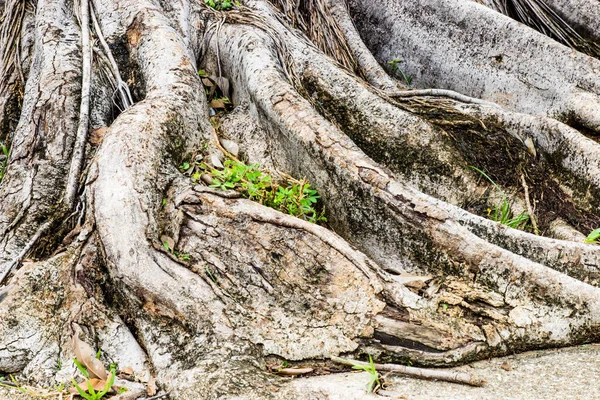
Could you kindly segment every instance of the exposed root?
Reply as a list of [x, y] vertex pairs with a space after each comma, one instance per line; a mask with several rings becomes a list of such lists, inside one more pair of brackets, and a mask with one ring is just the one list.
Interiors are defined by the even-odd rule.
[[[132, 106], [134, 102], [128, 86], [122, 79], [117, 63], [114, 58], [112, 52], [105, 39], [100, 26], [98, 23], [96, 15], [96, 7], [94, 6], [91, 13], [91, 17], [93, 22], [95, 32], [109, 61], [111, 69], [115, 82], [115, 94], [118, 94], [120, 99], [121, 111], [123, 111]], [[95, 4], [93, 0], [91, 4]]]
[[594, 57], [600, 57], [600, 44], [584, 38], [550, 6], [551, 2], [547, 2], [543, 0], [477, 0], [478, 2], [487, 6], [533, 28], [546, 35], [572, 48]]
[[391, 78], [377, 62], [370, 51], [366, 48], [353, 23], [348, 12], [347, 6], [344, 1], [336, 1], [328, 0], [326, 3], [330, 13], [338, 24], [345, 37], [345, 42], [348, 47], [354, 56], [362, 74], [369, 83], [375, 87], [382, 90], [395, 90], [399, 87], [403, 87], [401, 83]]
[[360, 72], [358, 61], [356, 59], [355, 54], [349, 46], [348, 40], [339, 24], [338, 20], [333, 16], [329, 9], [329, 1], [325, 0], [272, 0], [272, 2], [280, 6], [283, 12], [291, 21], [293, 26], [298, 28], [304, 32], [314, 44], [326, 54], [338, 62], [350, 71]]
[[[413, 85], [422, 88], [434, 87], [447, 89], [495, 103], [521, 113], [556, 117], [568, 123], [574, 120], [597, 133], [599, 125], [594, 110], [598, 109], [600, 88], [600, 61], [572, 50], [537, 32], [492, 10], [470, 1], [456, 0], [422, 0], [408, 3], [396, 0], [377, 0], [369, 4], [360, 0], [349, 0], [350, 9], [362, 38], [380, 63], [386, 65], [391, 59], [402, 57], [404, 73], [413, 75]], [[432, 12], [421, 12], [425, 8]]]
[[64, 203], [67, 210], [71, 210], [74, 206], [75, 199], [79, 188], [80, 177], [83, 166], [89, 124], [90, 108], [90, 97], [92, 74], [92, 52], [90, 44], [90, 17], [89, 0], [82, 0], [80, 6], [81, 26], [82, 64], [82, 75], [81, 102], [76, 137], [71, 158], [71, 165], [68, 175], [67, 184], [64, 197]]
[[484, 105], [492, 107], [498, 107], [498, 105], [494, 103], [476, 98], [470, 97], [450, 90], [438, 89], [422, 89], [420, 90], [413, 90], [401, 91], [385, 92], [386, 95], [390, 97], [405, 98], [423, 96], [435, 96], [444, 97], [459, 101], [465, 103]]
[[[21, 119], [36, 124], [17, 133], [15, 165], [1, 189], [8, 199], [0, 205], [0, 244], [4, 248], [1, 280], [13, 271], [13, 278], [0, 293], [0, 318], [22, 310], [23, 320], [0, 325], [0, 371], [33, 373], [39, 367], [49, 380], [54, 373], [47, 360], [68, 359], [71, 351], [66, 343], [72, 321], [86, 327], [87, 340], [97, 339], [107, 357], [130, 365], [148, 379], [151, 369], [164, 390], [181, 399], [245, 397], [300, 397], [297, 387], [268, 372], [267, 356], [310, 363], [344, 354], [355, 357], [371, 354], [380, 362], [412, 362], [419, 365], [446, 366], [531, 349], [600, 340], [600, 254], [593, 245], [556, 240], [512, 229], [467, 211], [469, 201], [482, 197], [490, 186], [468, 167], [473, 160], [504, 173], [497, 185], [519, 192], [519, 206], [537, 217], [534, 229], [544, 229], [564, 215], [552, 212], [568, 207], [566, 224], [581, 230], [596, 222], [600, 193], [599, 149], [573, 129], [549, 119], [514, 113], [473, 97], [483, 92], [436, 90], [398, 91], [360, 46], [349, 46], [346, 41], [355, 33], [339, 4], [329, 5], [325, 0], [280, 3], [304, 36], [264, 0], [218, 12], [199, 1], [175, 5], [147, 0], [113, 0], [95, 5], [112, 10], [91, 17], [118, 89], [122, 81], [113, 41], [123, 40], [130, 62], [138, 66], [146, 97], [120, 114], [97, 143], [83, 192], [79, 185], [87, 124], [85, 93], [79, 106], [72, 100], [81, 94], [61, 81], [55, 92], [68, 94], [59, 107], [29, 92]], [[240, 134], [242, 148], [259, 142], [258, 151], [242, 151], [240, 159], [271, 165], [282, 174], [304, 177], [320, 192], [332, 231], [241, 198], [235, 194], [185, 182], [177, 167], [214, 139], [203, 86], [196, 69], [189, 33], [204, 39], [201, 55], [217, 58], [206, 61], [231, 85], [240, 125], [252, 126], [252, 135]], [[34, 201], [45, 192], [38, 187], [53, 188], [48, 204], [54, 204], [64, 191], [71, 212], [77, 192], [84, 196], [86, 225], [65, 238], [56, 255], [14, 271], [11, 260], [22, 259], [47, 228], [39, 217], [50, 215]], [[61, 36], [50, 36], [61, 52], [41, 70], [52, 77], [60, 71], [64, 54], [77, 54], [71, 18], [44, 7], [40, 12], [52, 32], [54, 17]], [[39, 155], [35, 142], [50, 135], [42, 117], [55, 115], [59, 109], [71, 110], [71, 118], [46, 145], [47, 153]], [[83, 1], [81, 22], [87, 83], [91, 66], [87, 1]], [[381, 10], [407, 27], [414, 27], [417, 16], [397, 9], [414, 6], [405, 2]], [[518, 93], [530, 109], [546, 107], [555, 93]], [[73, 155], [54, 170], [40, 162], [63, 153]], [[558, 97], [552, 112], [564, 111], [572, 91]], [[362, 65], [376, 90], [351, 73]], [[441, 372], [450, 380], [478, 384], [472, 377]], [[32, 90], [43, 81], [38, 68], [26, 86]], [[26, 211], [19, 213], [16, 194], [25, 193]], [[133, 103], [124, 86], [119, 101]], [[378, 365], [408, 374], [412, 368]], [[455, 0], [422, 0], [449, 6]], [[29, 173], [27, 160], [41, 165]], [[104, 40], [100, 26], [112, 31]], [[318, 24], [326, 26], [324, 33], [315, 31]], [[542, 169], [549, 183], [539, 181]], [[579, 55], [573, 63], [583, 70]]]

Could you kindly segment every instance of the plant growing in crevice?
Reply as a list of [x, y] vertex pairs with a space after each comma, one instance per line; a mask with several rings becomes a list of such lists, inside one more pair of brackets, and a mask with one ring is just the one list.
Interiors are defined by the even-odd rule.
[[375, 367], [372, 357], [369, 354], [369, 365], [353, 364], [352, 368], [357, 370], [361, 370], [365, 371], [369, 373], [369, 377], [370, 379], [367, 385], [367, 393], [376, 393], [378, 389], [382, 387], [382, 380], [378, 372]]
[[77, 359], [73, 359], [74, 362], [78, 369], [86, 378], [85, 382], [87, 386], [86, 390], [79, 386], [76, 381], [72, 378], [72, 383], [80, 396], [87, 400], [99, 400], [103, 398], [111, 389], [114, 383], [116, 372], [116, 366], [111, 366], [109, 374], [107, 379], [101, 389], [95, 389], [89, 374], [86, 367], [81, 364]]
[[[211, 8], [214, 9], [218, 11], [224, 11], [232, 9], [234, 4], [235, 3], [230, 0], [205, 0], [205, 4]], [[236, 5], [240, 3], [236, 2], [235, 2]]]
[[408, 75], [407, 76], [399, 66], [403, 61], [402, 59], [393, 59], [388, 62], [389, 66], [390, 64], [391, 72], [392, 74], [398, 77], [401, 77], [407, 85], [408, 86], [410, 86], [412, 82], [413, 76], [412, 74]]
[[324, 209], [318, 210], [319, 195], [305, 179], [297, 180], [288, 175], [277, 181], [266, 171], [262, 170], [258, 164], [248, 165], [236, 160], [226, 160], [222, 170], [210, 168], [205, 163], [184, 163], [179, 167], [186, 172], [195, 167], [195, 171], [191, 175], [191, 179], [196, 183], [204, 173], [209, 176], [210, 186], [221, 190], [234, 190], [240, 192], [244, 197], [293, 216], [315, 223], [326, 222]]
[[600, 228], [596, 228], [598, 229], [593, 230], [587, 237], [585, 241], [587, 243], [598, 243], [600, 240]]
[[8, 145], [8, 144], [0, 142], [0, 181], [2, 181], [3, 177], [4, 177], [8, 161], [10, 154], [10, 149]]
[[470, 165], [470, 168], [476, 171], [489, 181], [502, 196], [502, 202], [494, 207], [493, 209], [488, 209], [488, 215], [492, 220], [515, 229], [525, 229], [531, 217], [524, 211], [517, 216], [513, 216], [512, 209], [507, 195], [485, 172], [478, 168]]

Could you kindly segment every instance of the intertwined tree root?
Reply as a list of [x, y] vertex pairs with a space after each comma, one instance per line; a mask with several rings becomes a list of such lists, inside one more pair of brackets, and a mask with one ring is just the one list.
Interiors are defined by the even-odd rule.
[[[462, 2], [450, 12], [451, 0], [420, 0], [420, 13], [413, 15], [409, 3], [379, 0], [383, 6], [349, 1], [356, 23], [379, 62], [403, 56], [418, 85], [452, 90], [411, 91], [384, 72], [361, 42], [346, 8], [326, 1], [278, 2], [253, 1], [219, 12], [195, 0], [156, 5], [148, 0], [93, 0], [90, 23], [79, 27], [72, 15], [81, 13], [69, 0], [26, 5], [21, 24], [36, 27], [20, 34], [21, 83], [17, 68], [9, 68], [8, 89], [0, 93], [2, 125], [15, 130], [0, 133], [12, 146], [7, 173], [0, 186], [0, 277], [5, 275], [0, 300], [0, 372], [19, 372], [39, 383], [68, 378], [73, 370], [56, 370], [57, 358], [65, 366], [73, 356], [70, 339], [80, 325], [86, 342], [102, 350], [103, 361], [131, 367], [143, 383], [152, 376], [177, 399], [218, 398], [300, 398], [297, 386], [267, 372], [266, 364], [273, 359], [321, 364], [333, 356], [373, 356], [380, 362], [410, 363], [426, 366], [448, 366], [524, 350], [597, 341], [600, 335], [599, 250], [581, 239], [600, 224], [600, 146], [579, 132], [600, 133], [600, 61], [570, 50], [514, 22], [498, 37], [493, 31], [472, 35], [483, 23], [500, 24], [508, 20], [482, 6]], [[206, 153], [219, 151], [215, 136], [238, 142], [247, 160], [308, 180], [318, 189], [327, 212], [328, 227], [319, 226], [186, 179], [176, 167], [207, 146]], [[92, 43], [90, 130], [81, 176], [73, 180], [86, 88], [82, 81], [81, 33], [98, 17], [91, 37], [105, 37], [112, 55]], [[513, 229], [485, 218], [485, 209], [497, 205], [493, 186], [471, 166], [485, 170], [505, 192], [514, 194], [514, 209], [533, 213], [540, 235]], [[235, 109], [221, 120], [217, 131], [211, 126], [204, 88], [196, 70], [202, 68], [229, 79]], [[460, 44], [450, 49], [425, 48], [448, 33]], [[410, 45], [425, 22], [436, 24], [420, 47]], [[15, 86], [24, 85], [18, 125], [14, 126]], [[175, 251], [190, 256], [180, 259], [161, 244], [164, 235], [173, 239]], [[502, 60], [475, 67], [496, 50], [503, 46]], [[134, 103], [130, 108], [120, 75], [129, 82]], [[546, 89], [522, 79], [524, 75], [548, 81]], [[519, 42], [522, 33], [541, 48], [532, 49]], [[526, 56], [537, 68], [518, 69]], [[455, 26], [467, 8], [474, 16]], [[497, 78], [493, 84], [482, 76], [492, 70]], [[315, 24], [325, 24], [321, 38]], [[477, 50], [465, 51], [479, 41]]]

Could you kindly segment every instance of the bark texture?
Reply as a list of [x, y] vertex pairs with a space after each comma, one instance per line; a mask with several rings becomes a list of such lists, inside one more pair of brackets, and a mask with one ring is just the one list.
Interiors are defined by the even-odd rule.
[[[198, 0], [173, 2], [142, 0], [4, 2], [1, 43], [13, 43], [0, 61], [0, 140], [12, 149], [0, 187], [0, 347], [0, 373], [19, 373], [40, 384], [70, 379], [73, 335], [102, 351], [102, 362], [131, 367], [138, 382], [156, 382], [175, 399], [270, 398], [327, 398], [323, 386], [300, 385], [270, 373], [269, 366], [287, 361], [295, 365], [333, 368], [329, 357], [372, 355], [378, 362], [443, 367], [520, 351], [598, 341], [600, 334], [600, 250], [582, 239], [600, 223], [600, 62], [516, 21], [496, 4], [449, 0], [385, 0], [336, 2], [323, 0], [246, 1], [221, 12]], [[225, 139], [237, 143], [243, 160], [299, 178], [305, 177], [319, 192], [329, 221], [323, 227], [189, 179], [178, 166], [191, 160], [219, 164]], [[537, 222], [523, 232], [485, 217], [502, 199], [498, 192], [509, 193], [513, 214], [528, 212]], [[230, 111], [212, 118], [200, 69], [208, 72], [234, 104]], [[591, 46], [599, 44], [587, 19], [556, 1], [547, 4]], [[92, 60], [91, 77], [85, 65]]]

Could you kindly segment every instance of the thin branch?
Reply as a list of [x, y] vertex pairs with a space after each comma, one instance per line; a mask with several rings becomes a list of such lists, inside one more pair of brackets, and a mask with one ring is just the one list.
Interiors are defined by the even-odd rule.
[[90, 31], [89, 27], [90, 21], [89, 0], [83, 0], [81, 3], [81, 27], [83, 71], [82, 76], [81, 102], [78, 127], [67, 184], [64, 201], [68, 209], [72, 209], [79, 186], [79, 182], [85, 154], [85, 150], [90, 113], [90, 103], [92, 56], [90, 42]]
[[166, 393], [161, 393], [151, 397], [142, 397], [135, 399], [138, 400], [155, 400], [160, 399], [166, 397], [171, 393], [169, 392], [164, 392]]
[[[436, 380], [465, 384], [473, 386], [482, 386], [485, 382], [485, 381], [467, 373], [454, 371], [411, 367], [394, 364], [374, 364], [375, 369], [379, 371], [388, 371], [405, 375], [421, 379]], [[333, 356], [331, 360], [342, 365], [353, 366], [357, 365], [362, 366], [369, 366], [369, 363], [337, 357]]]
[[521, 176], [521, 182], [524, 190], [525, 196], [525, 200], [527, 209], [534, 229], [534, 233], [539, 236], [539, 231], [534, 213], [534, 210], [530, 202], [529, 193], [528, 187], [526, 182], [525, 177], [522, 173]]

